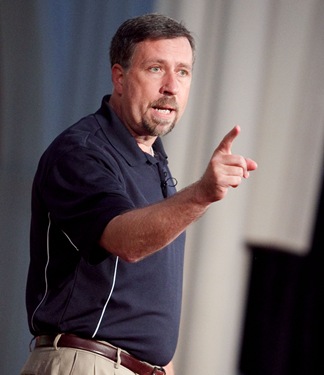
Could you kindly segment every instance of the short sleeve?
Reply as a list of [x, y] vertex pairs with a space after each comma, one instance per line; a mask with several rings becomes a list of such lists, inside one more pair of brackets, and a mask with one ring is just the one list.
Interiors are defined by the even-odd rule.
[[62, 155], [53, 163], [45, 178], [41, 194], [43, 200], [51, 215], [52, 220], [73, 242], [78, 249], [86, 251], [97, 244], [105, 227], [112, 218], [135, 207], [127, 193], [121, 172], [115, 159], [106, 155], [104, 157], [100, 152], [82, 147], [77, 147]]

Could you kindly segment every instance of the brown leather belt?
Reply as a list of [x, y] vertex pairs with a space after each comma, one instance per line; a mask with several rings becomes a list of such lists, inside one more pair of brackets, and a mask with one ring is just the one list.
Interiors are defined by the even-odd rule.
[[[84, 339], [74, 335], [68, 334], [62, 334], [57, 344], [57, 347], [65, 347], [84, 350], [101, 355], [113, 361], [117, 362], [117, 349], [104, 343], [97, 341], [88, 339]], [[139, 375], [165, 375], [165, 370], [159, 367], [155, 367], [138, 360], [129, 354], [121, 351], [120, 355], [121, 365]], [[53, 347], [54, 345], [55, 336], [50, 336], [44, 335], [36, 337], [35, 348], [48, 347]]]

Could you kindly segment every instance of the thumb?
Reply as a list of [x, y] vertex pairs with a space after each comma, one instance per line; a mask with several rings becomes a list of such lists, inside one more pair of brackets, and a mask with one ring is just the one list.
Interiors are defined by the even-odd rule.
[[240, 132], [240, 126], [236, 125], [230, 132], [226, 134], [222, 141], [220, 143], [216, 150], [216, 151], [221, 152], [227, 154], [231, 154], [231, 150], [234, 139], [237, 137]]

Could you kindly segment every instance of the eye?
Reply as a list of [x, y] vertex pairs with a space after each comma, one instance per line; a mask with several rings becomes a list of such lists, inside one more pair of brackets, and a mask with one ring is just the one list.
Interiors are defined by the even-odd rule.
[[181, 77], [185, 77], [189, 75], [189, 71], [185, 69], [180, 69], [178, 72], [178, 73]]
[[149, 70], [150, 71], [154, 73], [157, 73], [161, 71], [161, 68], [157, 66], [152, 66], [154, 67], [150, 67]]

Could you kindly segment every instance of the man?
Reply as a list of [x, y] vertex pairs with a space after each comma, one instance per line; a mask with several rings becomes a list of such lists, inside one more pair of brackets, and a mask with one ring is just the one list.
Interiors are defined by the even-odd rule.
[[187, 103], [192, 75], [195, 48], [193, 37], [183, 25], [162, 15], [147, 15], [126, 21], [121, 25], [111, 43], [110, 53], [113, 88], [112, 95], [104, 97], [101, 108], [94, 114], [84, 118], [61, 134], [50, 146], [41, 158], [33, 185], [31, 232], [31, 257], [27, 288], [27, 306], [30, 330], [36, 336], [34, 349], [21, 374], [164, 374], [173, 375], [172, 359], [177, 343], [180, 315], [184, 238], [184, 230], [207, 211], [210, 204], [224, 198], [229, 187], [236, 187], [257, 167], [254, 161], [231, 153], [231, 144], [240, 131], [237, 126], [226, 135], [214, 153], [201, 179], [179, 192], [175, 192], [175, 184], [167, 165], [167, 159], [160, 137], [170, 132], [182, 115]]

